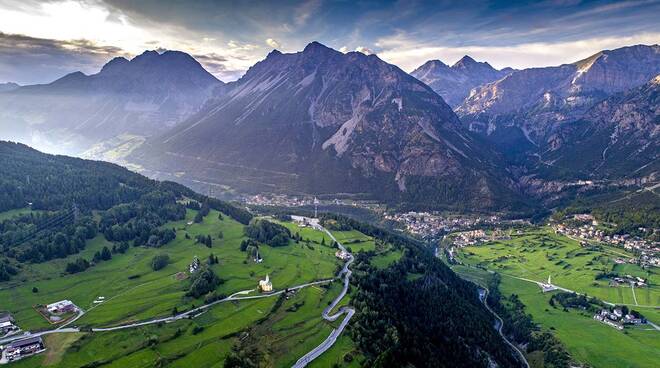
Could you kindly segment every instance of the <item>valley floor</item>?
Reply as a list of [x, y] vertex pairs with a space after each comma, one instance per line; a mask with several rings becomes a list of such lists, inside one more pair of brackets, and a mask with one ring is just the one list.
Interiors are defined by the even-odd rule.
[[[660, 322], [660, 276], [657, 268], [644, 269], [632, 264], [620, 265], [615, 263], [614, 259], [621, 256], [621, 250], [606, 247], [599, 250], [584, 249], [574, 240], [555, 234], [548, 228], [532, 228], [508, 240], [489, 242], [483, 245], [466, 247], [459, 250], [457, 259], [463, 264], [453, 266], [454, 271], [466, 278], [485, 286], [495, 272], [501, 275], [500, 291], [504, 298], [515, 293], [525, 306], [525, 310], [543, 330], [552, 332], [563, 344], [576, 361], [596, 367], [655, 367], [660, 359], [660, 331], [650, 324], [626, 327], [622, 332], [593, 319], [593, 312], [571, 308], [564, 310], [550, 305], [550, 298], [561, 290], [543, 293], [537, 282], [546, 283], [550, 274], [553, 285], [598, 298], [603, 301], [619, 305], [625, 304], [631, 309], [638, 311], [656, 325]], [[648, 279], [648, 287], [633, 290], [628, 286], [610, 286], [605, 280], [596, 280], [596, 275], [603, 272], [617, 272], [635, 275]], [[540, 366], [538, 357], [528, 356], [531, 366]]]

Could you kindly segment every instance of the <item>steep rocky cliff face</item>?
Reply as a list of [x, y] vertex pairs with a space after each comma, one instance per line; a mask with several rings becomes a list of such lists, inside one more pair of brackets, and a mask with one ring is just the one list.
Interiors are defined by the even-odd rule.
[[501, 79], [477, 88], [456, 110], [463, 121], [471, 130], [490, 135], [497, 129], [514, 126], [522, 130], [531, 141], [536, 144], [540, 143], [552, 133], [559, 122], [575, 119], [596, 103], [601, 101], [609, 95], [627, 90], [644, 84], [660, 72], [660, 46], [656, 45], [651, 46], [639, 45], [608, 51], [602, 51], [584, 60], [556, 67], [534, 68], [516, 71]]
[[612, 96], [591, 108], [577, 121], [561, 125], [553, 135], [549, 137], [541, 156], [543, 160], [558, 168], [585, 173], [597, 178], [628, 177], [643, 177], [660, 171], [660, 74], [644, 85]]
[[476, 144], [447, 104], [427, 86], [394, 66], [386, 63], [375, 56], [355, 52], [344, 54], [314, 42], [298, 53], [286, 54], [274, 51], [250, 69], [239, 81], [229, 84], [201, 111], [169, 132], [146, 143], [132, 158], [149, 166], [156, 165], [169, 171], [179, 171], [201, 178], [220, 180], [237, 187], [267, 186], [272, 190], [283, 189], [312, 193], [362, 193], [390, 200], [398, 199], [430, 205], [452, 205], [493, 207], [513, 196], [506, 175], [497, 174], [492, 159], [495, 155]]
[[20, 87], [0, 95], [0, 130], [4, 138], [18, 140], [41, 147], [50, 142], [53, 149], [68, 147], [67, 153], [80, 153], [90, 146], [122, 134], [146, 136], [169, 129], [181, 120], [198, 110], [214, 88], [223, 84], [210, 74], [191, 56], [181, 52], [170, 51], [160, 54], [154, 51], [148, 51], [131, 60], [116, 58], [107, 63], [99, 73], [87, 76], [79, 72], [72, 73], [49, 84]]
[[[647, 124], [643, 121], [631, 122], [636, 119], [645, 119], [643, 97], [620, 105], [617, 99], [607, 100], [611, 96], [639, 87], [660, 73], [660, 46], [639, 45], [600, 52], [582, 61], [557, 67], [537, 68], [516, 71], [499, 80], [477, 88], [456, 110], [465, 126], [472, 131], [480, 133], [504, 152], [512, 163], [529, 168], [538, 166], [551, 167], [558, 158], [558, 152], [565, 152], [564, 157], [569, 160], [579, 160], [577, 156], [572, 156], [567, 153], [576, 147], [563, 147], [569, 142], [582, 142], [583, 153], [589, 152], [600, 155], [610, 146], [611, 140], [605, 136], [604, 122], [614, 116], [622, 116], [624, 110], [636, 110], [638, 114], [631, 113], [626, 119], [628, 125]], [[586, 171], [572, 171], [572, 176], [589, 176], [614, 171], [605, 169], [597, 171], [592, 168]], [[646, 141], [640, 136], [629, 136], [630, 142], [644, 147]], [[583, 134], [596, 134], [599, 140], [591, 139], [588, 146], [579, 136]], [[545, 170], [553, 175], [569, 175], [560, 170]], [[607, 111], [613, 104], [619, 106], [619, 112]], [[601, 166], [608, 167], [608, 159]], [[640, 111], [634, 108], [639, 103]], [[577, 169], [579, 165], [572, 165]]]
[[439, 60], [432, 60], [427, 62], [412, 72], [411, 75], [428, 85], [446, 101], [451, 106], [456, 106], [461, 104], [464, 99], [468, 97], [472, 89], [479, 86], [499, 79], [513, 72], [512, 68], [506, 68], [498, 71], [486, 62], [477, 62], [467, 55], [450, 67]]

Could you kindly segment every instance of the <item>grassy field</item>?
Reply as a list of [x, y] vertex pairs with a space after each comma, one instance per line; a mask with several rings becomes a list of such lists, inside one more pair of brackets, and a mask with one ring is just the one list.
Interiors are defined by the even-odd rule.
[[[310, 241], [292, 242], [287, 246], [275, 248], [261, 246], [260, 253], [264, 261], [258, 264], [247, 258], [238, 246], [244, 238], [242, 225], [225, 216], [220, 220], [214, 210], [199, 224], [187, 225], [195, 217], [195, 211], [188, 210], [187, 219], [163, 225], [176, 230], [176, 239], [159, 249], [140, 247], [131, 248], [124, 254], [114, 254], [111, 260], [102, 262], [83, 272], [71, 275], [63, 273], [66, 263], [78, 257], [90, 258], [104, 246], [113, 246], [100, 235], [89, 242], [83, 252], [73, 256], [40, 264], [26, 265], [17, 278], [8, 283], [0, 284], [0, 310], [9, 310], [23, 329], [29, 330], [53, 328], [50, 324], [33, 310], [33, 306], [68, 298], [87, 312], [75, 325], [101, 327], [169, 315], [175, 306], [179, 311], [203, 304], [203, 300], [195, 300], [183, 297], [189, 282], [173, 277], [178, 272], [185, 271], [195, 255], [203, 261], [212, 253], [221, 259], [212, 269], [226, 282], [218, 287], [217, 292], [229, 294], [242, 290], [255, 289], [259, 280], [269, 274], [275, 289], [332, 277], [341, 263], [335, 257], [330, 238], [324, 233], [290, 223], [284, 224]], [[16, 367], [66, 367], [101, 364], [105, 367], [150, 367], [164, 365], [171, 367], [219, 367], [245, 331], [257, 331], [258, 342], [268, 347], [263, 358], [270, 366], [287, 367], [326, 338], [339, 322], [328, 323], [321, 318], [321, 312], [340, 291], [341, 285], [337, 281], [326, 287], [315, 286], [303, 289], [276, 308], [277, 297], [247, 301], [223, 303], [214, 307], [195, 319], [112, 332], [85, 334], [53, 334], [45, 340], [49, 352], [15, 363]], [[372, 250], [375, 246], [373, 239], [355, 231], [333, 233], [342, 241], [351, 241], [355, 250]], [[354, 349], [349, 337], [342, 337], [335, 347], [322, 356], [323, 361], [343, 362], [345, 355]], [[158, 254], [167, 254], [170, 258], [170, 264], [160, 271], [153, 271], [150, 266], [151, 259]], [[212, 249], [194, 242], [197, 234], [212, 235]], [[103, 295], [107, 301], [95, 306], [92, 301]], [[39, 288], [37, 293], [32, 292], [33, 287]], [[324, 236], [326, 245], [320, 244]]]
[[561, 340], [573, 358], [581, 362], [586, 362], [595, 367], [656, 367], [660, 359], [660, 332], [644, 327], [628, 328], [623, 332], [595, 321], [590, 313], [570, 309], [567, 313], [558, 308], [554, 309], [547, 303], [552, 294], [542, 294], [539, 288], [533, 284], [508, 277], [502, 277], [501, 289], [502, 295], [517, 294], [526, 307], [526, 311], [532, 315], [533, 320], [544, 328], [549, 329]]
[[[82, 253], [67, 258], [39, 264], [29, 264], [16, 280], [0, 286], [0, 310], [8, 310], [14, 314], [19, 325], [25, 329], [49, 328], [49, 323], [33, 311], [33, 305], [50, 303], [62, 299], [69, 299], [88, 312], [78, 322], [83, 325], [103, 326], [166, 315], [175, 307], [182, 311], [194, 304], [200, 305], [202, 300], [186, 300], [182, 298], [188, 285], [186, 281], [177, 280], [174, 276], [177, 272], [185, 271], [195, 255], [203, 261], [212, 253], [220, 258], [220, 263], [213, 266], [214, 272], [227, 281], [218, 288], [219, 292], [230, 294], [237, 291], [255, 288], [259, 280], [269, 274], [275, 288], [279, 289], [306, 282], [332, 277], [338, 264], [332, 248], [315, 244], [311, 247], [293, 243], [289, 246], [277, 248], [263, 246], [260, 253], [265, 262], [258, 264], [246, 259], [246, 253], [240, 251], [239, 244], [243, 238], [243, 226], [225, 216], [222, 221], [218, 219], [218, 212], [212, 211], [201, 224], [186, 225], [194, 216], [194, 211], [189, 211], [185, 220], [164, 225], [178, 230], [176, 239], [159, 249], [139, 247], [130, 249], [126, 254], [115, 254], [112, 260], [100, 263], [81, 273], [70, 275], [63, 273], [66, 263], [78, 257], [92, 258], [93, 253], [105, 246], [112, 246], [100, 235], [91, 241]], [[150, 268], [151, 259], [158, 254], [168, 254], [171, 263], [163, 269], [155, 272]], [[210, 234], [213, 238], [213, 247], [209, 248], [192, 240], [199, 234]], [[104, 296], [107, 301], [97, 306], [92, 303], [99, 296]], [[38, 287], [38, 293], [32, 293], [32, 287]], [[218, 238], [219, 231], [223, 233], [223, 239]]]
[[605, 249], [601, 251], [591, 251], [581, 248], [577, 242], [555, 234], [546, 228], [540, 228], [515, 237], [507, 241], [492, 242], [484, 245], [464, 248], [459, 252], [459, 258], [464, 264], [451, 267], [463, 277], [482, 285], [487, 284], [490, 273], [476, 266], [500, 273], [502, 282], [500, 288], [503, 295], [517, 294], [525, 305], [527, 311], [542, 328], [553, 332], [563, 343], [574, 359], [598, 367], [655, 367], [660, 359], [660, 333], [649, 326], [633, 327], [620, 331], [593, 320], [592, 313], [572, 309], [566, 312], [558, 308], [552, 308], [548, 301], [553, 293], [542, 293], [539, 287], [533, 283], [521, 280], [516, 277], [540, 281], [545, 281], [550, 274], [554, 284], [612, 302], [632, 304], [631, 308], [639, 311], [656, 324], [660, 321], [659, 309], [634, 305], [631, 287], [611, 287], [605, 282], [595, 280], [596, 273], [613, 271], [648, 278], [651, 282], [649, 288], [635, 289], [638, 302], [660, 304], [657, 270], [643, 270], [635, 265], [616, 265], [613, 260], [619, 256], [612, 252], [621, 250]]
[[[646, 306], [660, 306], [660, 276], [657, 269], [643, 270], [635, 265], [618, 265], [613, 261], [624, 251], [616, 249], [589, 250], [580, 246], [578, 242], [563, 236], [557, 235], [549, 228], [540, 228], [514, 237], [510, 240], [490, 242], [484, 245], [468, 247], [461, 250], [458, 257], [463, 263], [482, 266], [506, 275], [510, 275], [544, 282], [551, 275], [553, 284], [593, 296], [610, 303]], [[649, 280], [649, 287], [635, 289], [636, 303], [631, 288], [627, 286], [611, 287], [607, 280], [596, 280], [596, 274], [612, 271], [640, 276]]]
[[0, 212], [0, 221], [2, 221], [21, 215], [28, 214], [32, 212], [42, 212], [40, 211], [32, 211], [30, 208], [26, 207], [24, 208], [11, 210], [3, 212]]

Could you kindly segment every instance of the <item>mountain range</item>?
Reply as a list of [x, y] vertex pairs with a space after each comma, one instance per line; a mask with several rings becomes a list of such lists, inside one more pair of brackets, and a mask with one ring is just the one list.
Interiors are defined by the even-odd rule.
[[472, 89], [481, 85], [498, 80], [515, 71], [511, 68], [505, 68], [501, 70], [496, 69], [486, 62], [478, 62], [466, 55], [450, 67], [439, 60], [430, 60], [414, 70], [411, 74], [412, 75], [429, 86], [445, 100], [450, 105], [454, 107], [463, 102], [464, 99], [468, 97]]
[[528, 208], [550, 196], [555, 199], [567, 186], [605, 180], [617, 185], [633, 185], [656, 180], [658, 165], [658, 76], [660, 72], [660, 45], [639, 45], [600, 52], [579, 62], [553, 67], [499, 70], [466, 56], [450, 67], [434, 59], [409, 74], [377, 57], [356, 52], [342, 53], [312, 41], [302, 52], [284, 53], [275, 50], [245, 73], [239, 80], [225, 84], [217, 80], [189, 55], [179, 52], [147, 52], [131, 60], [114, 58], [96, 75], [73, 73], [47, 85], [12, 87], [0, 94], [0, 135], [25, 142], [66, 142], [89, 157], [119, 160], [155, 176], [197, 183], [222, 184], [241, 191], [299, 194], [341, 194], [430, 208], [497, 209]]
[[17, 140], [48, 147], [53, 151], [64, 153], [80, 154], [87, 147], [121, 135], [133, 135], [142, 136], [164, 131], [199, 109], [214, 88], [223, 84], [201, 66], [194, 58], [184, 52], [168, 51], [161, 54], [154, 51], [148, 51], [130, 60], [118, 56], [105, 65], [98, 74], [86, 75], [80, 72], [71, 73], [49, 84], [7, 88], [0, 95], [0, 118], [2, 122], [0, 133], [3, 138]]
[[198, 113], [165, 134], [150, 140], [133, 154], [132, 159], [147, 167], [157, 167], [159, 171], [178, 172], [219, 180], [235, 186], [240, 181], [307, 193], [364, 193], [384, 199], [396, 198], [408, 202], [423, 203], [430, 198], [443, 205], [458, 203], [488, 207], [505, 204], [496, 202], [509, 197], [506, 180], [496, 174], [496, 166], [491, 159], [494, 155], [471, 138], [449, 106], [430, 88], [397, 67], [380, 60], [377, 56], [353, 52], [343, 54], [313, 41], [302, 52], [287, 54], [274, 51], [247, 71], [241, 79], [228, 85]]

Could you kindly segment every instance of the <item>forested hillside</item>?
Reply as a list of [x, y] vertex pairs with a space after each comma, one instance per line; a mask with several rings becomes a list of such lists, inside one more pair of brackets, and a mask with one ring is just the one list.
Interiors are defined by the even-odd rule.
[[125, 249], [127, 242], [132, 245], [161, 246], [174, 238], [172, 231], [157, 228], [166, 222], [185, 218], [185, 204], [190, 201], [206, 203], [209, 207], [223, 211], [246, 225], [252, 217], [248, 212], [221, 201], [204, 197], [179, 184], [168, 182], [157, 182], [113, 164], [44, 154], [21, 144], [0, 141], [0, 212], [17, 209], [17, 214], [0, 221], [0, 255], [4, 264], [0, 272], [0, 279], [6, 280], [20, 271], [20, 262], [42, 262], [76, 253], [85, 248], [86, 242], [101, 233], [107, 240], [117, 243], [116, 249]]

